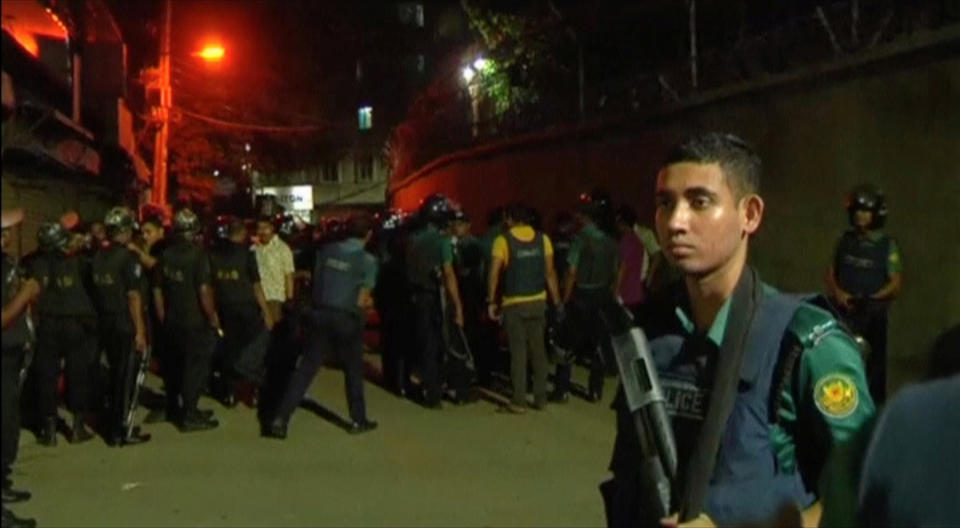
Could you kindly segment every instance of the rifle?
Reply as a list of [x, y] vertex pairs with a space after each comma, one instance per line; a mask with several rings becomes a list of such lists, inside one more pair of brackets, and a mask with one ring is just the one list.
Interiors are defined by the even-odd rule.
[[[141, 388], [145, 380], [149, 366], [152, 353], [152, 347], [148, 346], [142, 357], [136, 352], [130, 354], [128, 367], [132, 368], [136, 368], [137, 373], [136, 378], [132, 387], [130, 398], [125, 402], [127, 407], [122, 426], [122, 430], [124, 434], [123, 443], [129, 443], [135, 436], [140, 442], [149, 440], [150, 434], [141, 434], [138, 426], [133, 425], [133, 419], [134, 413], [137, 407]], [[136, 364], [139, 358], [139, 365]]]
[[629, 311], [616, 301], [601, 308], [601, 318], [608, 329], [627, 406], [633, 419], [639, 441], [641, 458], [641, 476], [653, 485], [644, 487], [655, 491], [656, 497], [643, 497], [640, 504], [658, 506], [660, 511], [655, 513], [655, 518], [664, 517], [672, 512], [671, 504], [673, 486], [676, 480], [677, 466], [677, 453], [671, 423], [666, 410], [665, 400], [647, 339], [643, 331], [634, 325]]
[[[449, 319], [449, 310], [447, 300], [447, 294], [444, 282], [442, 269], [437, 268], [434, 273], [435, 278], [438, 283], [438, 289], [441, 324], [441, 334], [446, 352], [459, 361], [470, 371], [474, 371], [474, 359], [469, 344], [462, 327], [452, 323]], [[451, 336], [451, 326], [453, 331]]]

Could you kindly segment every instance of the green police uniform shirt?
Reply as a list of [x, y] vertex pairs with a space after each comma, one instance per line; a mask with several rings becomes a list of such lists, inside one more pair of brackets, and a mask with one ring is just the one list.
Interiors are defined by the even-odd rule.
[[568, 268], [577, 268], [577, 287], [583, 289], [594, 289], [611, 287], [616, 278], [616, 269], [619, 259], [619, 244], [594, 224], [590, 223], [584, 226], [572, 241], [567, 257]]
[[414, 287], [427, 290], [437, 290], [439, 285], [434, 274], [436, 269], [445, 264], [452, 264], [454, 259], [452, 237], [432, 224], [428, 224], [426, 227], [414, 233], [411, 238], [407, 258], [408, 279]]
[[[872, 419], [876, 411], [867, 386], [864, 367], [859, 348], [850, 336], [840, 328], [836, 321], [828, 312], [804, 302], [796, 312], [787, 328], [787, 339], [799, 345], [800, 354], [778, 399], [777, 420], [770, 425], [773, 453], [784, 472], [800, 471], [808, 488], [815, 489], [820, 473], [833, 446], [847, 441], [867, 422]], [[731, 302], [729, 298], [719, 311], [706, 335], [719, 349], [723, 340]], [[688, 333], [694, 333], [694, 324], [688, 315], [678, 306], [675, 313]], [[766, 294], [774, 294], [775, 290], [767, 286]]]

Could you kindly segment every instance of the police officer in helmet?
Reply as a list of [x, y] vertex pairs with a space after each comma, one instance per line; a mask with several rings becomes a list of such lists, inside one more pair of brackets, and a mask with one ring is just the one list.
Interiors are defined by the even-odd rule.
[[885, 196], [879, 188], [871, 184], [861, 184], [852, 189], [847, 198], [846, 206], [850, 228], [840, 238], [835, 247], [833, 261], [826, 275], [827, 290], [853, 331], [865, 338], [871, 347], [867, 359], [867, 373], [871, 393], [878, 405], [885, 400], [886, 386], [886, 353], [888, 310], [890, 304], [899, 294], [902, 283], [902, 263], [898, 245], [894, 239], [882, 231], [888, 212]]
[[61, 358], [66, 358], [67, 404], [73, 415], [70, 439], [71, 444], [91, 440], [94, 436], [86, 427], [91, 402], [90, 369], [93, 364], [97, 349], [97, 316], [90, 293], [90, 264], [80, 253], [80, 248], [71, 249], [71, 235], [59, 222], [49, 222], [41, 225], [38, 236], [41, 253], [34, 260], [30, 274], [42, 287], [37, 304], [39, 315], [37, 351], [33, 365], [36, 375], [38, 416], [40, 420], [37, 442], [46, 446], [56, 445], [57, 418], [56, 392]]
[[406, 253], [407, 274], [413, 293], [418, 344], [421, 351], [421, 371], [425, 405], [438, 410], [441, 406], [441, 364], [443, 360], [443, 347], [442, 328], [446, 314], [442, 313], [440, 295], [446, 295], [452, 308], [454, 324], [463, 328], [464, 321], [463, 310], [456, 273], [453, 266], [453, 248], [451, 236], [446, 230], [454, 212], [454, 205], [443, 194], [434, 194], [425, 199], [418, 211], [420, 228], [411, 234]]
[[[602, 397], [605, 370], [612, 366], [612, 356], [609, 352], [609, 340], [598, 318], [599, 308], [614, 300], [619, 259], [619, 246], [611, 234], [613, 227], [613, 212], [610, 198], [605, 192], [597, 190], [590, 194], [581, 194], [576, 216], [581, 228], [572, 241], [567, 257], [567, 269], [563, 284], [564, 305], [568, 308], [568, 320], [560, 326], [573, 325], [583, 330], [576, 333], [582, 337], [570, 345], [590, 359], [590, 370], [587, 399], [593, 402], [599, 401]], [[567, 401], [572, 369], [572, 364], [560, 362], [557, 367], [554, 390], [550, 399], [557, 402]]]
[[375, 286], [377, 271], [376, 258], [364, 249], [372, 234], [372, 221], [368, 217], [358, 215], [350, 218], [345, 228], [344, 239], [321, 246], [315, 260], [312, 282], [311, 307], [305, 316], [306, 335], [303, 351], [278, 407], [274, 419], [264, 432], [265, 436], [286, 439], [288, 421], [307, 391], [325, 354], [339, 355], [344, 365], [345, 389], [351, 421], [347, 431], [353, 435], [376, 429], [377, 423], [367, 418], [363, 386], [362, 340], [366, 313], [373, 308], [372, 290]]
[[110, 385], [108, 393], [109, 414], [104, 428], [104, 435], [112, 445], [139, 443], [149, 437], [137, 435], [126, 437], [125, 422], [129, 408], [134, 402], [130, 401], [137, 373], [134, 353], [143, 358], [147, 348], [147, 339], [142, 292], [143, 271], [138, 258], [128, 247], [135, 231], [138, 227], [132, 211], [125, 207], [114, 207], [106, 213], [103, 224], [106, 230], [106, 240], [99, 244], [92, 262], [92, 274], [100, 327], [100, 344], [105, 351], [110, 369]]
[[197, 404], [208, 375], [216, 338], [223, 333], [213, 298], [209, 260], [195, 241], [200, 229], [199, 219], [190, 209], [182, 209], [175, 214], [173, 222], [174, 240], [160, 255], [153, 276], [154, 299], [158, 318], [163, 326], [164, 341], [171, 368], [166, 369], [167, 415], [175, 420], [181, 431], [186, 432], [212, 429], [219, 425], [212, 412], [198, 410]]
[[216, 226], [216, 243], [210, 254], [211, 277], [218, 313], [223, 323], [224, 337], [219, 356], [215, 362], [220, 376], [217, 391], [222, 403], [229, 407], [236, 405], [236, 393], [239, 380], [244, 379], [257, 387], [263, 378], [263, 362], [269, 343], [269, 333], [274, 324], [261, 285], [261, 281], [255, 255], [247, 242], [248, 236], [246, 227], [242, 221], [231, 217], [226, 217], [219, 220]]

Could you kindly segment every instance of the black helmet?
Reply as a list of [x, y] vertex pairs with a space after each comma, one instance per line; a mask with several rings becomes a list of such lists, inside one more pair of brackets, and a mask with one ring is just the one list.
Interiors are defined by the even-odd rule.
[[391, 209], [378, 218], [379, 222], [379, 226], [381, 230], [389, 230], [398, 229], [403, 223], [405, 219], [405, 215], [401, 210]]
[[852, 189], [847, 197], [846, 205], [846, 209], [848, 213], [848, 220], [851, 226], [855, 226], [855, 215], [856, 211], [861, 210], [870, 211], [872, 214], [872, 220], [869, 229], [879, 229], [884, 225], [888, 212], [884, 193], [876, 186], [872, 184], [860, 184]]
[[580, 193], [578, 200], [578, 209], [582, 212], [596, 221], [602, 217], [609, 214], [612, 209], [612, 201], [608, 193], [602, 190], [596, 189], [590, 193]]
[[221, 215], [216, 218], [214, 226], [214, 239], [219, 242], [224, 242], [229, 240], [231, 236], [232, 226], [234, 220], [232, 217], [225, 215]]
[[37, 239], [39, 244], [42, 249], [47, 251], [58, 250], [66, 250], [71, 239], [71, 235], [63, 226], [60, 222], [46, 222], [41, 225], [37, 234]]
[[432, 194], [423, 200], [418, 211], [419, 214], [427, 221], [432, 223], [444, 225], [451, 219], [456, 208], [450, 200], [442, 194]]
[[104, 224], [107, 230], [109, 236], [113, 236], [117, 233], [125, 229], [129, 229], [133, 231], [140, 229], [134, 214], [129, 208], [120, 206], [109, 209], [104, 218]]
[[173, 227], [175, 232], [179, 234], [194, 234], [199, 230], [200, 224], [199, 219], [193, 211], [189, 209], [180, 209], [175, 215], [173, 221]]

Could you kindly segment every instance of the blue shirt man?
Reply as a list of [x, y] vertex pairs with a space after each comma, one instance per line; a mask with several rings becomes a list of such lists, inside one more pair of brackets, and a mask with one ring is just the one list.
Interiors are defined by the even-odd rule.
[[346, 389], [351, 421], [347, 429], [352, 435], [376, 429], [377, 423], [367, 418], [363, 391], [362, 339], [366, 312], [374, 306], [372, 294], [376, 282], [377, 266], [375, 257], [364, 249], [372, 234], [372, 221], [367, 217], [358, 215], [348, 220], [348, 237], [344, 240], [326, 244], [319, 249], [315, 261], [312, 280], [312, 307], [305, 316], [306, 337], [301, 357], [283, 396], [274, 419], [264, 431], [264, 435], [281, 439], [286, 437], [287, 422], [306, 392], [320, 365], [322, 357], [326, 354], [338, 354], [344, 365]]

